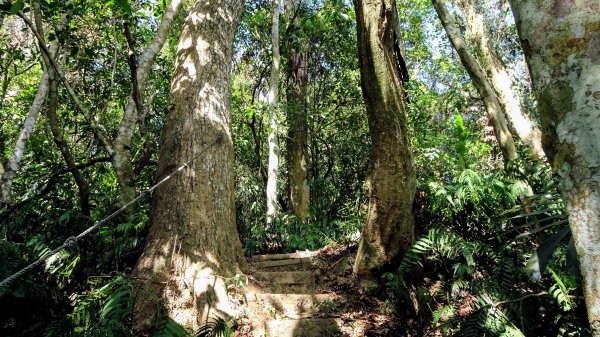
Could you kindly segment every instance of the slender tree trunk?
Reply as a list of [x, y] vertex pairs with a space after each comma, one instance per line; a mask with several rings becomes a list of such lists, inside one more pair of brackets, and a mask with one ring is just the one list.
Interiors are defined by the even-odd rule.
[[[88, 181], [84, 178], [81, 172], [78, 168], [73, 155], [66, 141], [63, 136], [62, 129], [59, 123], [57, 115], [58, 105], [58, 76], [55, 70], [53, 69], [50, 61], [46, 55], [42, 54], [46, 70], [49, 75], [49, 79], [50, 83], [46, 116], [55, 143], [59, 149], [64, 160], [68, 168], [74, 168], [71, 172], [78, 188], [81, 212], [85, 217], [90, 217], [90, 204], [89, 199], [90, 189]], [[35, 6], [34, 10], [35, 22], [38, 32], [43, 36], [44, 31], [39, 6]], [[58, 40], [54, 40], [49, 47], [50, 57], [57, 62], [58, 56], [59, 44]], [[67, 22], [67, 15], [63, 14], [56, 30], [58, 32], [62, 30]]]
[[512, 0], [511, 4], [538, 100], [545, 152], [561, 182], [559, 187], [567, 208], [570, 225], [578, 256], [588, 317], [593, 336], [600, 336], [600, 6], [597, 1], [581, 0], [566, 1], [562, 0]]
[[401, 48], [396, 5], [394, 0], [355, 0], [355, 8], [357, 20], [358, 49], [360, 65], [362, 91], [366, 106], [372, 143], [368, 183], [369, 206], [367, 218], [354, 265], [354, 270], [365, 288], [376, 287], [379, 272], [384, 268], [395, 265], [414, 240], [414, 218], [412, 210], [416, 182], [413, 160], [408, 137], [407, 116], [407, 103], [402, 81], [406, 70]]
[[268, 160], [268, 177], [266, 190], [267, 210], [267, 226], [270, 226], [278, 211], [277, 197], [278, 187], [279, 156], [280, 152], [278, 142], [278, 130], [279, 124], [277, 116], [278, 110], [279, 80], [280, 65], [279, 26], [280, 0], [273, 0], [272, 29], [272, 65], [270, 83], [270, 87], [268, 96], [269, 112], [269, 122], [268, 147], [269, 151]]
[[[310, 192], [308, 180], [308, 134], [306, 92], [308, 81], [308, 62], [309, 48], [307, 43], [302, 43], [299, 50], [289, 49], [287, 73], [289, 84], [287, 90], [287, 109], [288, 131], [287, 145], [288, 161], [288, 190], [291, 209], [291, 213], [304, 220], [309, 214], [310, 202]], [[291, 33], [287, 40], [296, 40], [299, 27], [295, 19], [298, 15], [299, 9], [299, 0], [286, 0], [285, 12], [288, 29]]]
[[31, 30], [38, 41], [43, 57], [47, 59], [65, 87], [72, 101], [85, 118], [94, 134], [102, 144], [106, 151], [111, 157], [114, 153], [112, 143], [108, 140], [106, 131], [102, 125], [98, 124], [92, 114], [82, 105], [70, 84], [65, 77], [64, 73], [53, 58], [51, 52], [46, 44], [42, 32], [38, 31], [31, 20], [20, 10], [16, 14], [20, 17]]
[[0, 205], [9, 205], [11, 202], [10, 190], [16, 173], [19, 168], [22, 157], [25, 150], [26, 144], [33, 130], [49, 88], [50, 82], [48, 72], [44, 70], [39, 87], [33, 102], [30, 107], [28, 115], [24, 122], [23, 127], [17, 140], [13, 152], [7, 161], [4, 169], [4, 173], [0, 178]]
[[162, 48], [167, 39], [170, 27], [182, 5], [182, 0], [171, 0], [165, 12], [153, 38], [141, 55], [138, 61], [135, 55], [135, 50], [131, 43], [131, 39], [128, 38], [130, 67], [132, 74], [132, 89], [114, 144], [114, 152], [111, 163], [115, 171], [120, 190], [121, 203], [125, 204], [134, 199], [136, 193], [135, 188], [135, 183], [132, 178], [134, 172], [130, 150], [132, 138], [140, 115], [143, 109], [143, 103], [147, 80], [156, 57]]
[[75, 168], [71, 171], [79, 192], [79, 201], [82, 214], [89, 218], [90, 216], [90, 203], [89, 199], [90, 189], [88, 182], [78, 168], [73, 155], [63, 135], [61, 126], [60, 126], [56, 112], [57, 112], [58, 102], [58, 89], [57, 80], [52, 71], [50, 86], [50, 90], [48, 102], [48, 106], [46, 112], [46, 116], [55, 143], [59, 149], [64, 160], [68, 168]]
[[170, 317], [187, 328], [195, 328], [204, 323], [209, 316], [231, 314], [223, 278], [234, 276], [243, 260], [235, 219], [233, 165], [233, 146], [231, 134], [231, 100], [230, 77], [234, 35], [243, 6], [242, 1], [233, 0], [197, 1], [186, 19], [179, 41], [174, 74], [170, 91], [170, 106], [161, 136], [157, 179], [162, 180], [187, 161], [195, 158], [191, 164], [168, 180], [154, 191], [153, 214], [146, 245], [132, 275], [141, 280], [134, 309], [134, 328], [140, 335], [146, 332], [156, 316], [157, 306], [162, 306]]
[[461, 32], [451, 17], [445, 5], [446, 0], [431, 0], [445, 29], [450, 41], [457, 52], [462, 63], [469, 75], [482, 100], [491, 122], [494, 129], [496, 139], [502, 152], [505, 163], [517, 158], [518, 154], [511, 134], [508, 128], [505, 116], [500, 103], [483, 70], [475, 58], [469, 51]]
[[541, 143], [541, 132], [535, 122], [527, 112], [522, 104], [521, 96], [513, 87], [513, 80], [509, 74], [506, 66], [498, 54], [494, 45], [489, 37], [490, 27], [483, 18], [483, 13], [484, 9], [473, 0], [462, 0], [457, 2], [463, 9], [466, 21], [466, 35], [478, 58], [480, 64], [485, 71], [489, 79], [491, 85], [504, 111], [512, 130], [524, 145], [528, 146], [528, 154], [531, 159], [536, 160], [545, 157]]

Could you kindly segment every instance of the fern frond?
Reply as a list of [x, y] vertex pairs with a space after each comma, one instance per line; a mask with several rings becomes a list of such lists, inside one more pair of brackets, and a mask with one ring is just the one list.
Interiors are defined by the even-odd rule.
[[112, 290], [103, 307], [100, 313], [100, 320], [116, 321], [120, 321], [131, 311], [132, 305], [132, 285], [122, 278], [117, 278], [116, 280], [101, 288], [101, 291], [109, 289]]
[[433, 244], [430, 239], [426, 236], [417, 239], [414, 243], [405, 254], [403, 259], [399, 267], [399, 272], [403, 273], [409, 270], [416, 265], [419, 264], [420, 257], [430, 251]]
[[464, 239], [459, 235], [440, 227], [435, 227], [430, 229], [427, 235], [420, 237], [409, 249], [406, 253], [398, 269], [399, 273], [405, 273], [413, 267], [421, 264], [421, 259], [425, 257], [442, 259], [447, 260], [456, 260], [460, 258], [464, 259], [466, 263], [459, 263], [453, 267], [455, 274], [462, 274], [471, 272], [475, 264], [475, 259], [474, 255], [478, 252], [478, 245], [470, 242]]
[[150, 337], [187, 337], [188, 335], [183, 327], [168, 316], [164, 316], [158, 320], [152, 333]]
[[486, 316], [484, 312], [480, 311], [476, 311], [466, 319], [461, 326], [461, 335], [464, 337], [480, 337], [484, 335], [485, 328]]
[[549, 271], [555, 283], [551, 286], [548, 292], [557, 302], [560, 308], [564, 311], [569, 311], [573, 309], [573, 304], [569, 297], [568, 290], [564, 283], [554, 270], [548, 267], [548, 271]]
[[232, 329], [223, 318], [218, 318], [208, 322], [203, 326], [196, 332], [195, 337], [230, 337], [232, 333]]

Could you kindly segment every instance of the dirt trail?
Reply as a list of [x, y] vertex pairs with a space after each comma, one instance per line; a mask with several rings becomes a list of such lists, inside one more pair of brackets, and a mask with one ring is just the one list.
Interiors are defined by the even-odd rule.
[[242, 319], [233, 336], [256, 337], [309, 337], [332, 336], [395, 336], [391, 329], [393, 319], [390, 315], [380, 314], [382, 302], [371, 296], [364, 296], [360, 294], [351, 273], [351, 256], [348, 249], [327, 247], [319, 251], [308, 251], [285, 254], [257, 255], [249, 259], [252, 270], [248, 287], [244, 292], [242, 303], [239, 307]]

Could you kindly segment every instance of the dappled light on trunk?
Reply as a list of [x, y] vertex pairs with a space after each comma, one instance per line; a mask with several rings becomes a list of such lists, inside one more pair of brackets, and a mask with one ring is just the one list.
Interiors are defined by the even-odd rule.
[[241, 249], [236, 229], [233, 195], [233, 153], [230, 126], [230, 93], [229, 82], [233, 35], [240, 15], [240, 3], [223, 1], [215, 4], [196, 3], [185, 22], [177, 52], [175, 71], [171, 85], [170, 106], [165, 126], [162, 131], [157, 176], [159, 181], [185, 161], [196, 158], [188, 168], [162, 185], [154, 192], [152, 221], [146, 245], [133, 274], [138, 279], [139, 295], [133, 312], [136, 331], [147, 332], [157, 315], [156, 308], [161, 306], [169, 316], [187, 329], [196, 329], [211, 317], [229, 317], [232, 313], [229, 308], [223, 278], [234, 276], [241, 260]]

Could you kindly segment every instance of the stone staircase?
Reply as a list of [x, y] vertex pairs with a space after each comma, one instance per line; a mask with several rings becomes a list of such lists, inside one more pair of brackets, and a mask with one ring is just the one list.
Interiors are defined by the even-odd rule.
[[323, 292], [319, 287], [320, 270], [313, 264], [314, 252], [298, 252], [291, 254], [278, 254], [254, 256], [249, 263], [255, 268], [246, 296], [248, 318], [252, 321], [251, 336], [258, 337], [300, 337], [341, 336], [339, 318], [329, 316], [334, 310], [338, 295], [334, 293]]

